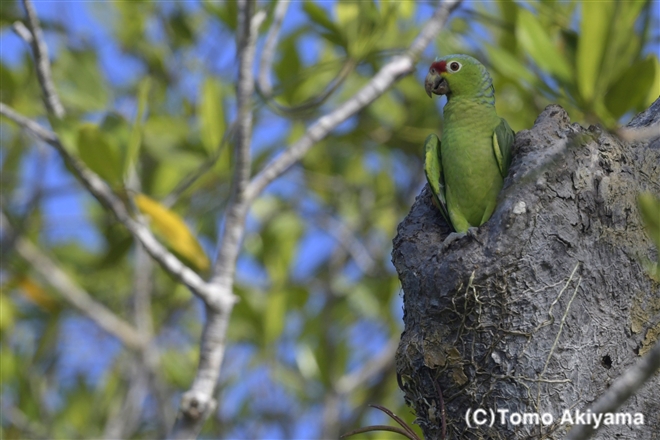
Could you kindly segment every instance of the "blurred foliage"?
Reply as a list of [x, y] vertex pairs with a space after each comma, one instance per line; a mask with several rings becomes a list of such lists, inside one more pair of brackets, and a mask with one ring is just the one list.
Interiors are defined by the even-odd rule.
[[[660, 199], [647, 191], [638, 196], [639, 211], [646, 228], [648, 234], [655, 246], [657, 251], [660, 252]], [[649, 274], [658, 282], [660, 283], [660, 259], [656, 262], [647, 262]]]
[[[657, 98], [660, 85], [657, 24], [650, 2], [466, 2], [421, 61], [416, 75], [406, 78], [312, 149], [299, 166], [270, 187], [252, 208], [237, 274], [238, 303], [231, 318], [228, 349], [220, 383], [218, 411], [205, 426], [203, 436], [211, 438], [330, 438], [354, 428], [387, 421], [367, 408], [368, 403], [384, 404], [412, 424], [414, 416], [405, 408], [391, 366], [345, 393], [337, 385], [381, 354], [389, 340], [398, 338], [401, 330], [401, 303], [398, 280], [390, 263], [391, 240], [422, 184], [422, 143], [429, 132], [441, 130], [440, 101], [427, 99], [420, 81], [434, 56], [460, 52], [473, 54], [489, 66], [494, 79], [498, 110], [517, 131], [531, 126], [537, 114], [549, 103], [561, 103], [577, 122], [616, 126]], [[96, 201], [88, 197], [51, 150], [40, 147], [8, 121], [2, 120], [2, 198], [6, 215], [23, 236], [37, 244], [98, 301], [129, 322], [152, 321], [159, 356], [157, 374], [147, 383], [136, 383], [140, 360], [76, 313], [27, 264], [5, 249], [0, 306], [2, 409], [2, 437], [93, 438], [103, 436], [125, 421], [122, 410], [130, 403], [140, 410], [137, 423], [125, 423], [125, 437], [162, 437], [170, 420], [160, 420], [163, 406], [171, 414], [181, 392], [189, 386], [195, 371], [203, 315], [197, 301], [158, 267], [142, 262], [130, 235]], [[146, 217], [167, 246], [203, 274], [208, 270], [229, 192], [232, 157], [232, 123], [235, 112], [235, 2], [203, 1], [199, 3], [145, 2], [92, 2], [74, 14], [68, 2], [36, 3], [50, 45], [55, 83], [69, 116], [50, 123], [65, 145]], [[309, 123], [355, 94], [390, 57], [410, 45], [433, 8], [420, 2], [366, 2], [292, 3], [277, 48], [272, 76], [275, 85], [273, 97], [260, 97], [255, 106], [254, 172], [302, 135]], [[47, 122], [29, 50], [8, 28], [23, 13], [17, 2], [2, 2], [0, 9], [3, 44], [21, 48], [15, 58], [0, 57], [0, 100], [24, 114]], [[138, 278], [146, 273], [150, 279], [150, 320], [136, 312]], [[93, 26], [72, 26], [83, 15]], [[262, 3], [271, 16], [275, 3]], [[270, 23], [262, 27], [262, 40]]]

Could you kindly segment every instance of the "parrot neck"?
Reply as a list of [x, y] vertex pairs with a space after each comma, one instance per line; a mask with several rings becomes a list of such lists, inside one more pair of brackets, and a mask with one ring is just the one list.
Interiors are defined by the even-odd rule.
[[469, 97], [463, 96], [455, 96], [447, 95], [447, 102], [444, 107], [444, 111], [460, 111], [476, 109], [481, 110], [486, 113], [491, 112], [495, 112], [495, 104], [494, 97], [484, 96], [473, 96]]
[[448, 100], [444, 107], [443, 113], [446, 120], [467, 120], [465, 119], [488, 121], [494, 121], [498, 119], [494, 103], [494, 99], [488, 99], [488, 97], [478, 96], [467, 97], [465, 96], [448, 96]]

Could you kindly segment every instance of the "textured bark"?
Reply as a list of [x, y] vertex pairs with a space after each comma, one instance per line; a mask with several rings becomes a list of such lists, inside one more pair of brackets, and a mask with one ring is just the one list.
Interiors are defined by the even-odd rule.
[[[643, 259], [657, 259], [657, 253], [645, 232], [635, 202], [641, 190], [660, 194], [660, 138], [628, 144], [594, 126], [586, 129], [571, 122], [563, 108], [552, 104], [539, 116], [533, 128], [516, 134], [513, 162], [494, 215], [476, 232], [442, 246], [449, 230], [432, 202], [427, 185], [398, 229], [392, 256], [403, 287], [405, 327], [397, 353], [397, 372], [407, 401], [414, 411], [427, 439], [442, 439], [444, 405], [447, 438], [470, 439], [562, 438], [571, 425], [559, 423], [565, 410], [585, 409], [657, 339], [660, 328], [660, 286], [645, 273]], [[660, 433], [660, 378], [658, 374], [618, 411], [643, 414], [645, 426], [606, 426], [597, 434], [600, 439], [653, 439]], [[499, 415], [492, 427], [468, 428], [465, 419], [466, 411], [479, 408], [524, 413], [551, 413], [555, 422], [550, 425], [513, 425], [510, 420], [501, 425]], [[631, 126], [647, 126], [660, 121], [660, 99], [650, 109], [636, 117]]]

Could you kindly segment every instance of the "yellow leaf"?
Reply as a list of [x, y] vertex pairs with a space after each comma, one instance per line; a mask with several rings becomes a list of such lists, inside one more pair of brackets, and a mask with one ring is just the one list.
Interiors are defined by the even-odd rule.
[[210, 268], [210, 263], [203, 249], [186, 224], [180, 216], [154, 200], [143, 194], [137, 194], [134, 199], [137, 206], [142, 213], [150, 218], [152, 227], [156, 233], [163, 237], [168, 247], [192, 266], [192, 268], [200, 272], [205, 272]]
[[22, 292], [26, 298], [44, 310], [50, 312], [54, 311], [57, 306], [57, 301], [48, 294], [43, 288], [27, 277], [23, 277], [17, 281], [17, 286]]

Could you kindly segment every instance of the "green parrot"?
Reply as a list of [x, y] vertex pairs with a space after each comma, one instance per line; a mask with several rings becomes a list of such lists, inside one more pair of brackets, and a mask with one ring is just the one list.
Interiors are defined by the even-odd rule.
[[425, 174], [434, 196], [434, 200], [448, 224], [458, 233], [466, 233], [470, 227], [477, 227], [488, 221], [496, 206], [496, 202], [511, 161], [511, 155], [514, 133], [506, 121], [496, 114], [493, 82], [486, 68], [476, 59], [467, 55], [459, 54], [436, 59], [431, 65], [425, 80], [425, 89], [430, 98], [434, 94], [447, 96], [447, 102], [444, 107], [444, 120], [441, 143], [435, 134], [429, 135], [425, 142]]

